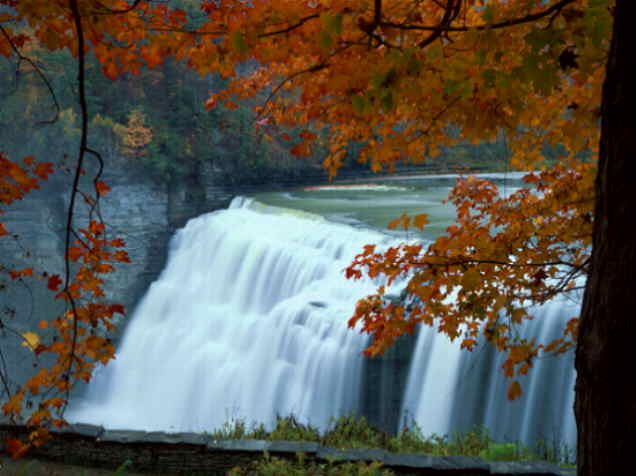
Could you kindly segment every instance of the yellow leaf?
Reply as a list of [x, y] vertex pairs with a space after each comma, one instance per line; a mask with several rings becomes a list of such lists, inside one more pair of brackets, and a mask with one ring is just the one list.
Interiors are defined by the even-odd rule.
[[32, 349], [30, 350], [35, 350], [38, 346], [40, 344], [40, 340], [38, 335], [32, 332], [26, 332], [22, 334], [22, 336], [24, 340], [21, 345], [25, 347], [29, 347]]
[[423, 230], [425, 226], [425, 225], [429, 223], [428, 216], [427, 214], [418, 214], [420, 215], [415, 215], [413, 222], [415, 227], [419, 229], [419, 230]]

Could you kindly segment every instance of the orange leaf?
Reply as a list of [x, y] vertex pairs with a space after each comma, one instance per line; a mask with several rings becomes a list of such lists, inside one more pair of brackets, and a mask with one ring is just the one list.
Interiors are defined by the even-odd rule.
[[30, 445], [25, 444], [19, 440], [15, 439], [6, 439], [5, 442], [5, 447], [7, 452], [8, 452], [12, 459], [18, 459], [22, 457], [26, 454], [28, 450]]
[[420, 215], [415, 215], [413, 223], [414, 223], [414, 226], [420, 230], [423, 230], [425, 226], [429, 222], [427, 214], [418, 214]]
[[83, 255], [83, 251], [81, 248], [77, 247], [69, 247], [68, 250], [68, 255], [70, 260], [75, 262], [79, 260], [79, 258]]
[[125, 246], [125, 242], [123, 239], [117, 238], [118, 239], [111, 240], [109, 244], [110, 246], [115, 247], [123, 247]]
[[311, 154], [311, 150], [309, 146], [306, 142], [301, 142], [292, 148], [290, 151], [291, 154], [297, 157], [301, 157], [308, 156]]
[[520, 395], [521, 397], [522, 391], [521, 386], [519, 382], [515, 380], [510, 385], [508, 389], [507, 396], [508, 399], [512, 401], [512, 400], [516, 400]]
[[53, 171], [53, 165], [54, 164], [46, 162], [48, 163], [39, 163], [34, 170], [33, 173], [37, 176], [43, 180], [46, 180], [48, 177]]
[[114, 63], [110, 62], [102, 68], [104, 75], [113, 80], [117, 78], [118, 72], [117, 67]]
[[97, 181], [95, 184], [96, 193], [101, 196], [106, 195], [107, 193], [111, 191], [111, 189], [105, 182], [101, 181]]
[[130, 263], [131, 261], [126, 251], [121, 250], [114, 253], [113, 258], [115, 261], [122, 262]]

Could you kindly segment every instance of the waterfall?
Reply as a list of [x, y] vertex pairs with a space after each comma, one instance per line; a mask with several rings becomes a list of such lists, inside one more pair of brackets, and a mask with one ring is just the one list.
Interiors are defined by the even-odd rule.
[[[485, 426], [496, 440], [532, 444], [540, 440], [550, 445], [567, 445], [567, 449], [573, 452], [576, 445], [576, 430], [573, 411], [575, 374], [572, 350], [565, 355], [540, 357], [526, 376], [519, 379], [523, 389], [523, 395], [516, 401], [508, 401], [506, 389], [511, 380], [505, 378], [502, 367], [504, 356], [484, 341], [472, 352], [461, 351], [459, 340], [452, 342], [433, 328], [425, 326], [420, 328], [402, 407], [401, 425], [410, 425], [414, 419], [424, 434], [449, 435], [456, 431], [468, 430], [478, 426]], [[529, 310], [535, 320], [523, 322], [519, 330], [521, 337], [541, 343], [547, 343], [560, 336], [567, 321], [579, 314], [579, 303], [561, 297]]]
[[372, 282], [345, 280], [343, 270], [366, 243], [388, 242], [384, 235], [329, 222], [316, 215], [267, 206], [242, 198], [236, 198], [228, 209], [194, 218], [172, 238], [166, 267], [139, 304], [125, 332], [115, 360], [102, 367], [89, 386], [86, 397], [71, 409], [68, 420], [99, 424], [111, 428], [175, 431], [210, 431], [235, 418], [272, 427], [277, 415], [292, 415], [323, 429], [332, 417], [353, 413], [359, 408], [362, 355], [368, 337], [346, 326], [357, 300], [376, 289]]
[[[346, 326], [358, 299], [376, 291], [370, 280], [346, 281], [343, 271], [365, 244], [376, 243], [382, 248], [402, 241], [377, 232], [330, 222], [311, 213], [269, 206], [239, 196], [229, 208], [192, 219], [172, 238], [166, 267], [136, 308], [117, 351], [116, 359], [98, 370], [83, 400], [74, 403], [67, 415], [70, 421], [99, 424], [111, 428], [175, 431], [210, 431], [235, 418], [272, 427], [277, 417], [292, 414], [298, 419], [325, 430], [331, 418], [360, 411], [364, 365], [361, 354], [368, 337]], [[483, 343], [470, 354], [431, 327], [419, 327], [406, 388], [402, 396], [401, 422], [417, 421], [424, 434], [447, 434], [485, 424], [497, 440], [532, 442], [541, 439], [575, 445], [575, 427], [572, 409], [574, 377], [572, 355], [540, 359], [522, 381], [523, 396], [516, 402], [506, 401], [506, 385], [501, 367], [503, 356]], [[522, 335], [544, 343], [557, 336], [567, 319], [578, 315], [578, 305], [561, 298], [534, 309], [535, 320], [522, 324]], [[366, 391], [366, 397], [375, 398], [392, 392]], [[383, 369], [391, 373], [396, 360], [389, 359]], [[376, 381], [391, 386], [395, 379], [383, 378]], [[382, 404], [400, 406], [394, 400]]]

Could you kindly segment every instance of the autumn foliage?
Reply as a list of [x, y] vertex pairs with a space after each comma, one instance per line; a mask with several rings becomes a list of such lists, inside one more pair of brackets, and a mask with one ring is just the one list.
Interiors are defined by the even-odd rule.
[[[369, 244], [345, 272], [353, 279], [366, 275], [392, 280], [408, 275], [407, 293], [416, 299], [410, 309], [383, 301], [384, 288], [359, 302], [350, 324], [359, 323], [374, 338], [366, 353], [377, 354], [420, 323], [434, 326], [470, 351], [481, 335], [507, 354], [504, 373], [513, 379], [508, 394], [513, 399], [522, 391], [514, 376], [527, 373], [540, 352], [564, 352], [577, 341], [576, 315], [565, 327], [562, 338], [548, 343], [529, 342], [515, 337], [514, 327], [530, 317], [529, 306], [576, 289], [588, 270], [592, 224], [593, 183], [599, 138], [599, 108], [612, 20], [613, 0], [451, 0], [423, 2], [412, 0], [251, 0], [184, 1], [198, 16], [194, 23], [184, 11], [156, 2], [112, 0], [0, 1], [0, 54], [21, 56], [21, 48], [31, 43], [50, 50], [67, 49], [77, 58], [80, 69], [85, 54], [91, 53], [101, 62], [103, 74], [112, 79], [157, 66], [168, 56], [179, 58], [200, 74], [219, 73], [230, 81], [226, 90], [210, 95], [206, 106], [235, 108], [238, 101], [266, 91], [269, 97], [257, 106], [257, 126], [269, 135], [289, 139], [283, 125], [302, 129], [291, 152], [300, 157], [310, 154], [318, 140], [330, 138], [324, 165], [332, 177], [342, 164], [351, 142], [361, 145], [358, 160], [376, 171], [393, 169], [397, 163], [433, 160], [446, 147], [507, 137], [512, 166], [528, 172], [524, 179], [528, 187], [503, 197], [489, 181], [469, 177], [459, 181], [448, 199], [457, 206], [457, 222], [431, 244], [406, 244], [380, 253]], [[4, 405], [4, 414], [19, 415], [29, 395], [38, 395], [46, 388], [55, 388], [61, 396], [44, 399], [28, 421], [34, 428], [31, 443], [9, 442], [8, 447], [15, 456], [46, 438], [43, 423], [64, 424], [50, 410], [64, 408], [72, 379], [89, 380], [95, 361], [106, 362], [114, 355], [111, 343], [94, 331], [112, 328], [112, 317], [124, 309], [101, 303], [103, 276], [114, 271], [113, 263], [128, 261], [121, 240], [107, 238], [103, 224], [92, 220], [67, 239], [67, 271], [63, 277], [47, 276], [47, 286], [70, 305], [67, 313], [40, 325], [56, 329], [56, 341], [42, 343], [35, 333], [23, 337], [35, 354], [52, 353], [57, 361], [51, 368], [43, 369]], [[0, 156], [0, 197], [4, 205], [23, 196], [51, 171], [29, 159], [19, 162]], [[126, 145], [137, 154], [153, 137], [137, 115], [123, 137]], [[427, 219], [405, 214], [391, 226], [422, 228]], [[93, 195], [83, 197], [93, 207], [108, 188], [97, 180]], [[544, 162], [545, 149], [557, 151], [560, 158], [556, 165]], [[21, 280], [35, 270], [8, 270]], [[79, 155], [95, 153], [84, 142]]]
[[[4, 270], [13, 281], [33, 277], [41, 281], [59, 299], [66, 301], [68, 309], [64, 314], [48, 321], [44, 320], [39, 323], [39, 329], [53, 329], [53, 334], [45, 343], [36, 332], [29, 331], [19, 335], [23, 340], [22, 345], [34, 354], [36, 362], [45, 354], [53, 355], [54, 363], [49, 367], [42, 368], [26, 382], [24, 386], [10, 396], [2, 407], [4, 415], [14, 418], [20, 417], [25, 408], [32, 408], [33, 399], [38, 401], [37, 409], [31, 412], [25, 423], [33, 429], [27, 443], [15, 439], [7, 441], [7, 449], [15, 458], [23, 455], [30, 445], [40, 446], [50, 436], [46, 427], [65, 425], [62, 414], [68, 402], [68, 394], [74, 382], [80, 380], [89, 381], [96, 362], [107, 363], [114, 355], [114, 348], [109, 338], [102, 335], [101, 329], [111, 333], [115, 329], [112, 321], [116, 313], [123, 314], [124, 310], [121, 305], [98, 302], [104, 296], [102, 276], [114, 271], [113, 262], [129, 262], [126, 252], [121, 249], [126, 245], [121, 239], [106, 239], [104, 225], [96, 221], [91, 221], [86, 229], [79, 229], [72, 246], [67, 249], [69, 261], [76, 263], [73, 279], [66, 282], [57, 274], [50, 275], [46, 270], [37, 271], [31, 267], [18, 270]], [[37, 164], [30, 158], [23, 160], [24, 167], [1, 156], [0, 185], [3, 192], [2, 203], [7, 204], [20, 199], [27, 193], [40, 187], [38, 179], [45, 180], [52, 171], [52, 166], [48, 163]], [[2, 226], [2, 235], [8, 235], [7, 230]], [[103, 194], [105, 189], [103, 184], [99, 189]]]
[[[389, 281], [408, 276], [409, 307], [385, 303], [383, 285], [376, 294], [360, 301], [350, 324], [359, 323], [373, 338], [367, 354], [381, 353], [401, 335], [413, 331], [418, 323], [432, 325], [470, 351], [482, 335], [507, 355], [504, 374], [512, 379], [508, 396], [514, 400], [523, 391], [514, 376], [527, 373], [541, 352], [562, 353], [576, 344], [578, 316], [572, 316], [560, 339], [545, 343], [525, 341], [517, 336], [515, 326], [532, 317], [530, 307], [560, 294], [579, 290], [589, 265], [594, 203], [593, 183], [598, 146], [601, 91], [612, 23], [612, 2], [599, 0], [418, 2], [406, 0], [286, 2], [256, 1], [247, 3], [227, 1], [203, 3], [210, 22], [199, 29], [207, 35], [185, 37], [177, 53], [196, 61], [185, 48], [210, 51], [216, 69], [230, 78], [230, 87], [209, 97], [208, 107], [231, 106], [237, 98], [248, 98], [264, 88], [272, 93], [257, 109], [263, 128], [270, 134], [280, 134], [280, 125], [304, 125], [307, 130], [291, 151], [299, 156], [307, 155], [320, 135], [329, 137], [329, 152], [323, 164], [333, 177], [338, 170], [352, 141], [362, 146], [358, 159], [376, 171], [394, 168], [397, 163], [435, 159], [445, 147], [506, 137], [513, 168], [531, 171], [523, 178], [528, 187], [504, 197], [491, 182], [470, 177], [459, 181], [448, 199], [457, 207], [457, 222], [430, 245], [408, 244], [379, 253], [370, 244], [346, 270], [348, 277], [382, 277]], [[391, 223], [391, 227], [425, 227], [426, 217], [410, 217], [406, 214]], [[258, 63], [251, 74], [237, 75], [233, 66], [252, 57]], [[545, 150], [557, 151], [559, 163], [546, 164]], [[219, 39], [210, 46], [208, 35]]]

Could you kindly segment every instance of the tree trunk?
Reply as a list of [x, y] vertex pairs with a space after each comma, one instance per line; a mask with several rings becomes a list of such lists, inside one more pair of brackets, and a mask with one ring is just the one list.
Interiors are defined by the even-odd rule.
[[603, 90], [600, 152], [596, 185], [596, 199], [591, 267], [584, 294], [575, 364], [577, 372], [575, 412], [578, 430], [577, 455], [579, 476], [618, 476], [636, 473], [632, 452], [636, 450], [636, 393], [632, 386], [635, 373], [636, 357], [633, 353], [636, 349], [636, 195], [636, 133], [636, 79], [631, 24], [636, 15], [636, 0], [617, 0], [614, 15], [614, 28]]

